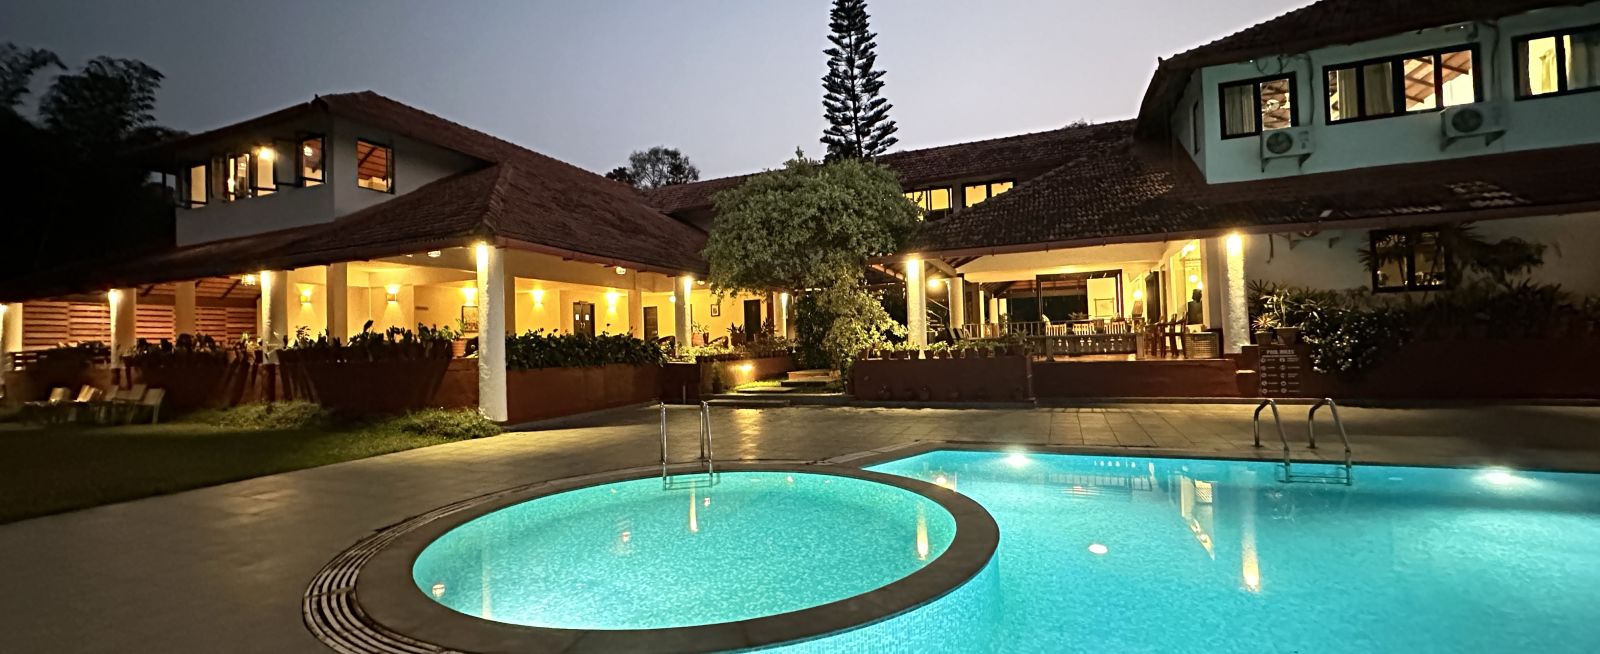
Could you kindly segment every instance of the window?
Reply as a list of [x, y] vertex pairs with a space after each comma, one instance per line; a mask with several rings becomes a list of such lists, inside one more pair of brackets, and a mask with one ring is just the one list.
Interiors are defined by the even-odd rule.
[[199, 164], [189, 167], [185, 180], [183, 198], [188, 208], [196, 208], [206, 205], [209, 198], [209, 166], [205, 164]]
[[269, 195], [276, 191], [275, 174], [275, 167], [278, 154], [271, 146], [263, 146], [256, 150], [253, 158], [254, 164], [252, 183], [252, 188], [256, 197]]
[[246, 153], [227, 157], [225, 163], [225, 191], [224, 200], [230, 202], [249, 197], [252, 186], [250, 182], [250, 155]]
[[298, 155], [298, 174], [301, 186], [310, 187], [324, 183], [323, 160], [324, 142], [321, 136], [303, 139], [300, 143]]
[[1518, 38], [1514, 41], [1515, 68], [1517, 72], [1518, 98], [1523, 98], [1600, 89], [1600, 25]]
[[1293, 104], [1295, 77], [1290, 75], [1224, 84], [1219, 87], [1221, 99], [1222, 131], [1223, 139], [1256, 135], [1266, 131], [1290, 127], [1298, 123]]
[[1334, 123], [1428, 111], [1478, 101], [1479, 95], [1475, 73], [1475, 58], [1473, 49], [1458, 49], [1411, 54], [1325, 68], [1328, 123]]
[[964, 185], [963, 190], [963, 207], [971, 207], [1007, 191], [1014, 187], [1014, 182], [1009, 180]]
[[393, 165], [392, 148], [362, 140], [356, 140], [356, 166], [358, 187], [383, 192], [392, 192]]
[[931, 188], [917, 190], [906, 193], [906, 197], [928, 214], [938, 215], [950, 209], [951, 205], [951, 188]]
[[1437, 229], [1379, 230], [1371, 232], [1370, 266], [1372, 270], [1374, 292], [1393, 291], [1432, 290], [1447, 288], [1449, 277], [1449, 262]]

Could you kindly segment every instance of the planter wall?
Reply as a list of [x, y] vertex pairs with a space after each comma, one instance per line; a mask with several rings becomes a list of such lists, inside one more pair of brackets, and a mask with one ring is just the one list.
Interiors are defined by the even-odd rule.
[[1039, 398], [1144, 397], [1240, 397], [1236, 364], [1230, 359], [1192, 360], [1047, 362], [1034, 363], [1033, 368], [1034, 389]]
[[[1395, 399], [1600, 399], [1600, 338], [1546, 338], [1500, 339], [1474, 338], [1415, 341], [1393, 353], [1359, 380], [1349, 381], [1311, 371], [1308, 346], [1300, 345], [1295, 348], [1299, 356], [1300, 386], [1296, 396], [1311, 397]], [[1241, 360], [1244, 366], [1253, 366], [1260, 351], [1249, 347]]]
[[955, 402], [968, 401], [1023, 401], [1035, 398], [1030, 358], [1021, 354], [986, 358], [932, 359], [861, 359], [853, 365], [850, 376], [852, 393], [860, 400], [927, 401]]
[[661, 397], [663, 368], [655, 365], [640, 366], [612, 364], [604, 366], [507, 371], [509, 422], [513, 424], [653, 401]]
[[735, 387], [749, 382], [773, 378], [796, 369], [793, 357], [789, 354], [780, 356], [742, 359], [724, 359], [696, 362], [700, 370], [700, 389], [702, 394], [708, 394], [729, 391]]
[[315, 402], [339, 414], [356, 416], [401, 413], [434, 405], [433, 401], [441, 385], [452, 360], [440, 358], [396, 361], [286, 362], [279, 365], [284, 390], [280, 396], [284, 399], [299, 399]]

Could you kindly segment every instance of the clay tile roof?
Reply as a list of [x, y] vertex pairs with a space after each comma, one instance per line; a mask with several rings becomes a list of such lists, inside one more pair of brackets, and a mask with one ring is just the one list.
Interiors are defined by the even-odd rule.
[[1167, 119], [1191, 72], [1202, 67], [1241, 62], [1264, 56], [1300, 53], [1329, 46], [1360, 42], [1407, 32], [1511, 15], [1547, 7], [1585, 4], [1593, 0], [1321, 0], [1229, 35], [1161, 60], [1146, 93], [1139, 115], [1139, 137], [1144, 138], [1166, 138]]
[[[998, 177], [1048, 169], [1064, 160], [1076, 135], [1076, 125], [1057, 129], [956, 144], [896, 152], [879, 157], [879, 161], [897, 173], [903, 186], [909, 188], [953, 180]], [[712, 206], [711, 195], [736, 186], [753, 175], [741, 175], [665, 187], [644, 192], [648, 202], [662, 211], [673, 213]]]
[[1407, 224], [1535, 215], [1600, 207], [1600, 189], [1571, 180], [1600, 178], [1600, 144], [1301, 175], [1258, 181], [1207, 185], [1190, 163], [1144, 153], [1133, 138], [1131, 120], [1094, 126], [1097, 138], [1085, 140], [1073, 160], [1005, 194], [943, 220], [926, 224], [915, 239], [913, 250], [950, 255], [1025, 250], [1213, 235], [1229, 230], [1318, 229], [1360, 225]]

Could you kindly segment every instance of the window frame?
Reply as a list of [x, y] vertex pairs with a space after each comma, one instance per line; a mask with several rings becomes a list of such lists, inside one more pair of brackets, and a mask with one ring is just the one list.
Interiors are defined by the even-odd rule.
[[[1261, 86], [1266, 82], [1287, 79], [1290, 104], [1290, 128], [1300, 126], [1297, 73], [1290, 71], [1284, 73], [1218, 83], [1217, 90], [1219, 113], [1219, 134], [1223, 140], [1259, 137], [1264, 131], [1261, 116]], [[1226, 89], [1246, 85], [1252, 86], [1254, 111], [1254, 131], [1230, 135], [1227, 131], [1227, 102]]]
[[[1515, 36], [1511, 40], [1511, 56], [1514, 76], [1512, 80], [1514, 101], [1520, 101], [1573, 95], [1590, 92], [1600, 91], [1600, 85], [1576, 89], [1568, 88], [1568, 67], [1565, 55], [1565, 38], [1579, 32], [1600, 30], [1600, 23], [1595, 23]], [[1527, 74], [1527, 67], [1520, 54], [1524, 45], [1530, 41], [1554, 37], [1557, 68], [1557, 91], [1547, 93], [1523, 95], [1522, 90], [1523, 75]]]
[[[925, 219], [937, 219], [948, 215], [956, 206], [956, 187], [946, 186], [932, 186], [915, 188], [904, 192], [908, 201], [912, 202], [922, 213]], [[943, 209], [934, 209], [928, 208], [931, 204], [932, 192], [940, 190], [947, 191], [947, 206]], [[925, 193], [923, 202], [918, 202], [909, 196], [918, 193]]]
[[[1478, 43], [1470, 43], [1458, 46], [1443, 46], [1436, 48], [1323, 66], [1321, 81], [1323, 91], [1325, 123], [1329, 126], [1414, 115], [1440, 112], [1447, 108], [1443, 104], [1443, 69], [1440, 63], [1440, 55], [1468, 50], [1472, 59], [1473, 103], [1484, 102], [1483, 78]], [[1356, 84], [1358, 92], [1364, 88], [1365, 67], [1381, 63], [1389, 64], [1391, 68], [1392, 86], [1391, 92], [1394, 97], [1393, 111], [1389, 113], [1338, 119], [1332, 119], [1331, 88], [1328, 84], [1328, 75], [1334, 71], [1353, 68], [1356, 72]], [[1434, 57], [1434, 80], [1435, 108], [1408, 111], [1404, 106], [1406, 99], [1404, 91], [1404, 62], [1409, 59], [1417, 59], [1425, 56]], [[1364, 98], [1357, 96], [1356, 100], [1359, 105]]]
[[976, 204], [980, 204], [996, 197], [992, 186], [999, 184], [1011, 184], [1011, 188], [1014, 189], [1017, 181], [1013, 178], [997, 178], [991, 180], [972, 182], [964, 182], [959, 185], [961, 200], [961, 209], [967, 209], [978, 205], [974, 204], [966, 204], [966, 191], [968, 187], [973, 187], [980, 186], [984, 187], [985, 195], [984, 199]]
[[[209, 205], [213, 197], [212, 179], [213, 167], [210, 161], [205, 161], [197, 164], [186, 165], [182, 168], [183, 174], [183, 190], [181, 198], [185, 209], [198, 209]], [[198, 202], [192, 200], [192, 172], [196, 167], [203, 170], [203, 194], [204, 199]]]
[[[319, 133], [297, 133], [295, 156], [296, 166], [296, 185], [301, 188], [311, 188], [305, 183], [309, 181], [316, 181], [318, 186], [327, 184], [327, 138], [325, 134]], [[306, 177], [302, 149], [306, 142], [314, 139], [320, 141], [321, 167], [321, 176], [317, 178]], [[390, 177], [390, 186], [393, 187], [393, 174], [391, 170]]]
[[1192, 105], [1190, 119], [1191, 123], [1190, 128], [1191, 148], [1192, 154], [1198, 155], [1202, 150], [1203, 132], [1203, 116], [1201, 110], [1201, 102], [1198, 98]]
[[[1397, 293], [1439, 291], [1450, 290], [1453, 286], [1454, 272], [1454, 262], [1441, 239], [1443, 230], [1439, 225], [1402, 228], [1376, 229], [1369, 231], [1369, 247], [1372, 254], [1377, 255], [1379, 239], [1396, 234], [1404, 238], [1405, 252], [1402, 261], [1405, 279], [1402, 286], [1380, 286], [1378, 269], [1369, 270], [1373, 293]], [[1442, 284], [1431, 286], [1416, 284], [1416, 245], [1420, 235], [1433, 232], [1440, 255], [1444, 262], [1444, 279]]]
[[[371, 146], [383, 148], [388, 150], [387, 167], [387, 176], [388, 184], [385, 190], [375, 189], [361, 185], [360, 170], [360, 162], [358, 158], [353, 167], [356, 174], [358, 188], [380, 193], [395, 194], [396, 182], [395, 149], [391, 144], [372, 139], [357, 137], [355, 141], [355, 149], [358, 151], [361, 144], [365, 143]], [[324, 171], [326, 171], [326, 149], [324, 149]]]

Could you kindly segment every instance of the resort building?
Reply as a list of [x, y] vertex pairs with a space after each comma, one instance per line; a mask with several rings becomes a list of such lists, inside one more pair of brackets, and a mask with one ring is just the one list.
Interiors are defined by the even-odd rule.
[[[1600, 2], [1387, 2], [1325, 0], [1160, 61], [1136, 118], [884, 155], [927, 221], [910, 248], [873, 266], [904, 288], [911, 342], [1013, 335], [1039, 339], [1076, 360], [1198, 359], [1215, 361], [1195, 395], [1235, 394], [1235, 357], [1252, 341], [1246, 291], [1249, 282], [1402, 294], [1447, 290], [1453, 277], [1442, 231], [1468, 222], [1484, 239], [1515, 237], [1548, 247], [1532, 278], [1578, 294], [1600, 293], [1600, 185], [1600, 72]], [[374, 330], [435, 324], [481, 335], [479, 404], [490, 417], [505, 419], [503, 334], [536, 329], [574, 333], [623, 333], [695, 344], [733, 330], [787, 329], [788, 299], [780, 294], [716, 300], [702, 284], [708, 266], [700, 254], [715, 218], [711, 197], [745, 180], [736, 176], [643, 192], [367, 91], [328, 96], [145, 152], [150, 167], [170, 176], [178, 208], [175, 249], [104, 266], [48, 271], [6, 284], [1, 353], [43, 348], [65, 341], [106, 340], [115, 358], [136, 341], [188, 333], [263, 337], [269, 351], [300, 335], [348, 338], [370, 320]], [[1059, 367], [1031, 373], [1034, 380], [1082, 378]]]

